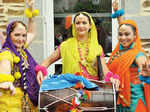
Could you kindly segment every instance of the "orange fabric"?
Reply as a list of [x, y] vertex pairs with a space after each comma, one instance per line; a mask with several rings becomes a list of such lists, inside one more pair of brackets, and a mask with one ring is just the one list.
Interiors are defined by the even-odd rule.
[[72, 15], [68, 15], [67, 17], [66, 15], [65, 22], [65, 29], [68, 29], [72, 24]]
[[[145, 84], [144, 87], [145, 100], [146, 102], [148, 111], [146, 112], [150, 112], [150, 85], [149, 84]], [[143, 111], [142, 110], [142, 112], [143, 112]]]
[[139, 99], [137, 104], [137, 108], [136, 108], [135, 112], [147, 112], [147, 110], [142, 100], [140, 99]]
[[120, 25], [125, 24], [129, 24], [136, 28], [136, 39], [135, 39], [133, 48], [129, 50], [122, 55], [117, 58], [115, 58], [112, 62], [111, 64], [112, 57], [116, 54], [114, 53], [118, 52], [120, 49], [120, 43], [119, 41], [116, 47], [112, 53], [112, 55], [109, 60], [108, 62], [108, 66], [110, 70], [114, 73], [119, 75], [120, 76], [120, 80], [121, 82], [120, 87], [119, 96], [123, 96], [122, 97], [118, 97], [118, 101], [117, 102], [118, 104], [122, 104], [124, 106], [129, 106], [130, 104], [130, 95], [131, 97], [130, 90], [130, 67], [133, 62], [134, 61], [136, 56], [139, 53], [137, 52], [143, 51], [142, 48], [140, 39], [138, 34], [138, 30], [135, 22], [131, 20], [127, 20], [123, 21]]

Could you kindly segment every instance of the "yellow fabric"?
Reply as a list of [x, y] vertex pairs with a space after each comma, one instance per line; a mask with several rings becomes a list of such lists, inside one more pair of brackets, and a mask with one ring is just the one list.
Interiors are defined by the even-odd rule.
[[[17, 87], [16, 89], [16, 93], [15, 95], [11, 95], [10, 90], [8, 90], [0, 89], [0, 112], [23, 112], [22, 107], [22, 99], [24, 95], [24, 92], [20, 89], [22, 88]], [[0, 61], [4, 60], [5, 59], [11, 62], [12, 67], [11, 70], [13, 67], [13, 63], [15, 63], [14, 60], [15, 54], [11, 53], [9, 50], [5, 50], [1, 52], [0, 55]], [[14, 81], [14, 77], [10, 74], [6, 75], [8, 74], [0, 74], [0, 82], [12, 82]], [[28, 95], [26, 96], [32, 109], [32, 112], [38, 112], [38, 108], [34, 106], [33, 105], [30, 100], [28, 96]], [[26, 54], [25, 57], [26, 58], [27, 58]], [[24, 55], [24, 52], [23, 53]]]
[[10, 51], [8, 50], [6, 50], [0, 53], [0, 61], [5, 60], [3, 59], [9, 60], [12, 64], [13, 60], [13, 57]]
[[8, 48], [7, 50], [2, 51], [0, 54], [0, 61], [5, 60], [6, 60], [10, 61], [11, 67], [12, 69], [13, 67], [14, 56], [12, 55], [15, 55], [11, 53], [11, 50], [10, 52]]
[[[73, 37], [71, 37], [67, 40], [62, 43], [60, 47], [61, 56], [62, 60], [63, 67], [62, 68], [62, 73], [71, 73], [82, 72], [79, 62], [81, 61], [80, 58], [80, 56], [78, 50], [78, 46], [77, 37], [75, 29], [75, 24], [73, 23], [72, 27], [72, 31]], [[86, 69], [90, 75], [97, 76], [97, 73], [93, 67], [92, 69], [92, 65], [91, 65], [96, 58], [97, 55], [101, 55], [102, 53], [102, 47], [98, 44], [97, 35], [97, 31], [93, 20], [91, 16], [88, 14], [90, 18], [91, 20], [91, 28], [89, 34], [88, 48], [89, 50], [88, 49], [87, 64]], [[80, 13], [85, 13], [87, 14], [86, 12], [82, 12]], [[81, 49], [83, 49], [82, 47]]]
[[14, 81], [14, 77], [10, 74], [0, 74], [0, 83], [3, 82], [13, 82]]
[[[9, 50], [9, 48], [7, 48], [8, 49], [1, 52], [0, 54], [0, 61], [2, 61], [2, 60], [7, 60], [10, 61], [11, 67], [12, 70], [11, 71], [13, 71], [13, 63], [19, 63], [20, 60], [21, 59]], [[4, 80], [6, 78], [6, 76], [0, 76], [1, 79], [0, 79], [0, 82], [4, 82], [5, 80]], [[14, 81], [11, 77], [11, 76], [8, 77], [7, 80], [10, 80], [11, 79], [11, 81], [10, 82], [13, 82]], [[1, 75], [1, 74], [0, 74]], [[17, 78], [18, 78], [18, 77]], [[3, 81], [2, 81], [3, 80]], [[13, 80], [13, 81], [12, 80]]]
[[[22, 92], [21, 88], [16, 88], [16, 93], [15, 95], [11, 95], [10, 91], [8, 90], [4, 90], [0, 89], [0, 112], [23, 112], [22, 107], [22, 99], [24, 95], [23, 90]], [[32, 110], [33, 108], [32, 112], [38, 112], [37, 107], [35, 107], [32, 105], [31, 104]]]

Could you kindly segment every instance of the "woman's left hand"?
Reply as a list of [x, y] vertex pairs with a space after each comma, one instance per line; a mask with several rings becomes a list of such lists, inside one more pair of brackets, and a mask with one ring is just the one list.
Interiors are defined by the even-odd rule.
[[136, 61], [138, 65], [138, 66], [140, 69], [140, 74], [143, 76], [150, 76], [150, 60], [147, 58], [149, 57], [141, 56], [137, 59], [136, 60]]
[[146, 76], [150, 76], [150, 64], [144, 64], [146, 65], [142, 65], [141, 70], [141, 75]]
[[120, 81], [121, 80], [111, 77], [110, 79], [110, 83], [111, 81], [115, 86], [116, 91], [119, 91]]

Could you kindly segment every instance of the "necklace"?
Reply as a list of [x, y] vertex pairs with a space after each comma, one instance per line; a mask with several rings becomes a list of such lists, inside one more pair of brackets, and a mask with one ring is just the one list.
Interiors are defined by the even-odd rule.
[[20, 54], [24, 62], [26, 68], [28, 68], [29, 65], [27, 60], [27, 56], [25, 52], [26, 51], [21, 50]]
[[21, 56], [23, 61], [21, 65], [22, 70], [23, 74], [23, 84], [24, 82], [23, 86], [24, 84], [24, 89], [25, 93], [27, 89], [27, 84], [26, 71], [28, 69], [29, 65], [27, 60], [27, 56], [24, 50], [21, 50], [21, 52], [19, 52], [20, 56]]
[[87, 65], [87, 58], [89, 49], [88, 48], [88, 42], [86, 42], [85, 52], [85, 56], [84, 53], [82, 51], [84, 50], [82, 49], [81, 48], [81, 44], [82, 44], [79, 40], [78, 43], [78, 50], [80, 57], [80, 63], [83, 65]]

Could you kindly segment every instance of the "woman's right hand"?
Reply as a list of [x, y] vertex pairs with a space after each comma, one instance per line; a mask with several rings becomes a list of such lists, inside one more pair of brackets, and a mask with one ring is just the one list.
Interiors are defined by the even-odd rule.
[[0, 83], [0, 88], [6, 90], [10, 90], [12, 95], [16, 94], [16, 89], [13, 84], [12, 82], [2, 82], [4, 83]]
[[121, 80], [111, 77], [110, 79], [110, 83], [111, 81], [115, 86], [115, 90], [118, 91], [119, 91], [120, 81]]
[[117, 0], [115, 0], [112, 4], [113, 10], [116, 11], [118, 10], [118, 4]]
[[28, 6], [32, 11], [33, 7], [35, 0], [28, 0], [26, 1]]

